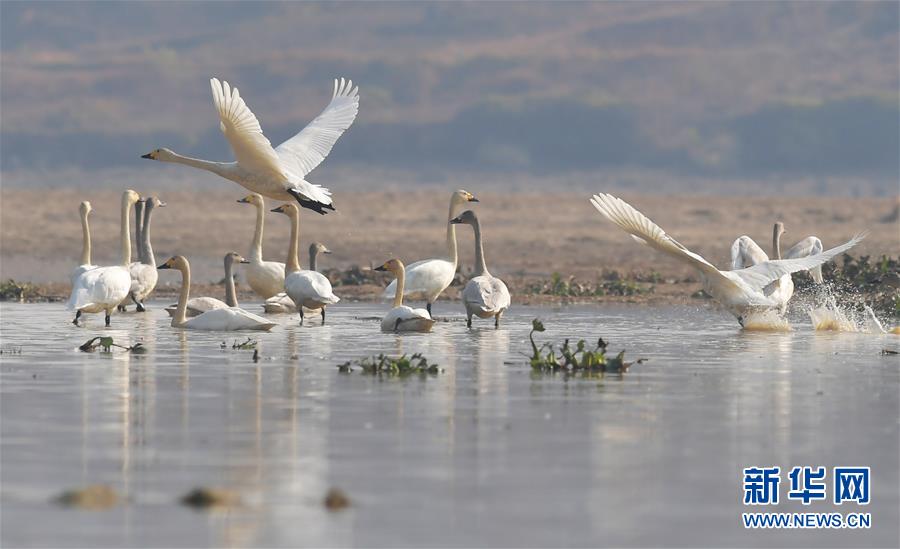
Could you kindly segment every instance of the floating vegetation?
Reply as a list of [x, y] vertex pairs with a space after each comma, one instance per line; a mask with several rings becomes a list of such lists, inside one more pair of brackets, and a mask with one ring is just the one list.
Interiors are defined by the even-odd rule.
[[22, 346], [17, 346], [9, 345], [4, 348], [0, 348], [0, 355], [6, 354], [9, 355], [22, 355]]
[[0, 282], [0, 301], [17, 301], [22, 302], [41, 297], [37, 286], [26, 282], [17, 282], [11, 278], [3, 282]]
[[881, 354], [882, 355], [896, 355], [900, 354], [900, 352], [894, 350], [886, 349], [882, 349]]
[[528, 285], [525, 289], [526, 294], [548, 295], [565, 297], [620, 296], [633, 296], [649, 294], [654, 291], [652, 283], [659, 281], [659, 273], [652, 273], [648, 276], [624, 276], [616, 271], [606, 271], [594, 282], [579, 281], [573, 276], [564, 279], [560, 273], [554, 272], [549, 280], [541, 281]]
[[184, 505], [198, 509], [206, 509], [218, 507], [226, 507], [240, 505], [240, 497], [235, 493], [229, 490], [214, 488], [198, 487], [185, 494], [179, 501]]
[[416, 353], [410, 356], [404, 354], [397, 358], [393, 358], [383, 354], [356, 360], [349, 361], [338, 366], [340, 373], [349, 373], [354, 371], [354, 366], [358, 367], [363, 374], [372, 375], [383, 375], [401, 377], [407, 377], [413, 375], [425, 376], [429, 375], [434, 376], [444, 371], [435, 364], [430, 364], [426, 358], [420, 353]]
[[99, 348], [102, 352], [109, 353], [112, 351], [112, 347], [117, 347], [136, 354], [144, 354], [146, 350], [142, 343], [136, 343], [130, 346], [124, 346], [115, 343], [112, 337], [106, 336], [98, 336], [88, 340], [78, 348], [83, 352], [93, 352]]
[[331, 488], [326, 495], [323, 501], [324, 506], [330, 511], [335, 512], [349, 507], [351, 503], [349, 498], [343, 491], [338, 488]]
[[117, 504], [118, 500], [118, 495], [111, 487], [104, 485], [92, 485], [81, 489], [77, 489], [66, 491], [54, 499], [54, 502], [64, 506], [90, 510], [101, 510], [110, 508]]
[[[594, 349], [589, 349], [585, 340], [579, 340], [575, 345], [570, 345], [570, 340], [566, 338], [558, 352], [552, 343], [545, 343], [539, 346], [535, 342], [532, 335], [536, 332], [544, 332], [545, 328], [539, 319], [534, 319], [532, 323], [532, 329], [529, 333], [529, 338], [533, 351], [530, 357], [530, 363], [534, 372], [541, 373], [562, 373], [567, 376], [596, 377], [601, 376], [605, 373], [624, 373], [634, 362], [626, 362], [624, 358], [625, 350], [611, 358], [606, 355], [607, 343], [600, 337]], [[642, 363], [646, 359], [639, 359], [635, 363]]]
[[[258, 341], [248, 337], [246, 341], [242, 342], [239, 342], [235, 340], [231, 346], [232, 350], [256, 350], [257, 348]], [[219, 347], [222, 349], [226, 349], [228, 345], [224, 340]]]

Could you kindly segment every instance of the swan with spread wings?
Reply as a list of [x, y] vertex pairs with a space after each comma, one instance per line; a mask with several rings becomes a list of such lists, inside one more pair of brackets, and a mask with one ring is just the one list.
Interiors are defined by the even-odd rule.
[[306, 181], [305, 177], [325, 159], [338, 139], [352, 124], [357, 116], [359, 103], [358, 88], [353, 86], [352, 80], [335, 79], [332, 99], [323, 112], [300, 132], [277, 147], [273, 147], [262, 131], [259, 121], [247, 105], [236, 87], [231, 87], [228, 82], [212, 78], [210, 82], [215, 106], [220, 119], [220, 128], [228, 141], [235, 156], [236, 162], [215, 162], [183, 156], [165, 148], [157, 149], [141, 157], [149, 159], [182, 164], [209, 171], [269, 198], [280, 200], [296, 200], [301, 206], [322, 214], [334, 209], [330, 189]]

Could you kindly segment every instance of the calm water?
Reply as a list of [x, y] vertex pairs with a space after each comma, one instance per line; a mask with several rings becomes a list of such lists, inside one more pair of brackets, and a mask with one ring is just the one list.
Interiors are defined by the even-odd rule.
[[[158, 303], [150, 313], [114, 316], [112, 329], [104, 330], [101, 316], [91, 316], [87, 327], [73, 327], [62, 305], [0, 304], [2, 348], [22, 345], [22, 354], [0, 356], [0, 430], [3, 546], [658, 546], [898, 546], [899, 487], [900, 361], [879, 351], [900, 346], [898, 336], [813, 333], [807, 321], [790, 333], [743, 333], [729, 316], [702, 308], [617, 306], [580, 308], [514, 308], [499, 331], [484, 321], [467, 331], [457, 304], [439, 303], [435, 313], [459, 317], [427, 335], [381, 335], [376, 319], [386, 306], [348, 304], [331, 309], [328, 325], [297, 327], [294, 317], [280, 316], [281, 327], [258, 337], [262, 359], [254, 364], [250, 352], [230, 349], [237, 335], [173, 330]], [[847, 503], [839, 510], [872, 512], [872, 530], [747, 532], [741, 525], [742, 496], [741, 468], [753, 465], [827, 465], [851, 465], [872, 466], [872, 503], [863, 509]], [[539, 315], [548, 327], [540, 341], [603, 336], [615, 350], [650, 359], [624, 375], [594, 381], [532, 376], [524, 357], [530, 320]], [[402, 380], [338, 373], [336, 364], [372, 353], [421, 352], [446, 370], [435, 378]], [[111, 485], [127, 501], [107, 511], [68, 510], [49, 501], [62, 490], [97, 483]], [[228, 488], [239, 493], [244, 505], [226, 512], [196, 512], [177, 503], [179, 497], [197, 485]], [[97, 334], [110, 334], [118, 341], [145, 341], [147, 355], [80, 353], [77, 346]], [[332, 486], [344, 489], [354, 504], [346, 512], [328, 513], [321, 500]], [[831, 503], [781, 504], [774, 511], [832, 511]], [[781, 499], [785, 500], [788, 480], [783, 472]]]

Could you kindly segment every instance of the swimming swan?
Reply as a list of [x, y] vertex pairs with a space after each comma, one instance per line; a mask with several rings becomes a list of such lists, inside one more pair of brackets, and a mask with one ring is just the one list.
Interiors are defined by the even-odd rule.
[[255, 293], [266, 299], [284, 291], [285, 263], [263, 260], [262, 244], [264, 229], [264, 223], [265, 207], [263, 198], [259, 194], [253, 193], [237, 201], [239, 203], [253, 204], [256, 209], [256, 225], [249, 255], [249, 262], [245, 270], [248, 283]]
[[475, 315], [481, 318], [495, 318], [495, 327], [499, 327], [500, 318], [510, 304], [510, 295], [507, 287], [502, 280], [490, 274], [484, 261], [482, 236], [479, 220], [473, 211], [467, 210], [450, 222], [454, 224], [467, 224], [473, 226], [475, 243], [475, 269], [474, 276], [467, 283], [462, 293], [462, 299], [467, 313], [467, 327], [471, 328], [472, 316]]
[[79, 210], [81, 221], [83, 242], [81, 259], [78, 267], [74, 269], [70, 276], [70, 280], [74, 286], [75, 281], [82, 274], [87, 271], [97, 267], [91, 263], [91, 238], [88, 218], [92, 210], [91, 202], [87, 201], [82, 201], [79, 206]]
[[653, 222], [624, 201], [609, 194], [593, 195], [591, 202], [602, 215], [628, 233], [636, 240], [691, 265], [699, 272], [705, 291], [730, 312], [743, 324], [743, 318], [747, 313], [775, 308], [780, 304], [763, 293], [767, 285], [785, 275], [802, 270], [808, 270], [829, 260], [859, 243], [867, 234], [862, 232], [846, 243], [821, 253], [803, 258], [765, 261], [751, 267], [732, 271], [721, 271], [697, 254], [690, 251], [672, 238]]
[[[270, 298], [263, 304], [264, 311], [271, 314], [284, 313], [292, 313], [296, 312], [296, 305], [284, 291]], [[317, 257], [319, 253], [328, 254], [332, 253], [322, 243], [314, 242], [309, 246], [309, 270], [313, 271], [317, 271]]]
[[[222, 309], [230, 307], [239, 307], [236, 295], [233, 273], [233, 262], [248, 263], [245, 259], [235, 252], [230, 252], [224, 256], [225, 288], [225, 301], [210, 297], [199, 297], [191, 298], [187, 301], [186, 308], [186, 317], [195, 317], [207, 311], [215, 309]], [[173, 317], [177, 311], [177, 303], [165, 308], [170, 317]]]
[[[150, 230], [152, 210], [156, 207], [163, 207], [167, 205], [154, 196], [135, 203], [136, 213], [142, 209], [136, 207], [143, 202], [143, 218], [141, 238], [138, 244], [141, 260], [130, 264], [129, 269], [132, 281], [129, 297], [136, 304], [138, 312], [145, 312], [143, 302], [155, 288], [158, 280], [158, 275], [155, 258], [150, 240]], [[120, 305], [120, 311], [125, 309], [124, 303]]]
[[[413, 263], [406, 267], [405, 271], [406, 280], [405, 295], [421, 293], [425, 295], [426, 307], [430, 315], [432, 305], [437, 298], [452, 282], [456, 273], [458, 258], [455, 225], [450, 222], [458, 213], [462, 206], [469, 202], [478, 202], [474, 195], [464, 190], [457, 190], [451, 196], [448, 216], [446, 236], [447, 258], [421, 260]], [[386, 287], [383, 294], [383, 298], [391, 298], [395, 296], [398, 281], [394, 280]]]
[[134, 190], [127, 190], [122, 194], [120, 234], [122, 260], [121, 265], [92, 268], [81, 273], [74, 282], [67, 309], [77, 311], [72, 324], [76, 324], [83, 313], [97, 313], [105, 310], [105, 325], [109, 327], [112, 310], [128, 296], [131, 288], [131, 276], [129, 270], [131, 259], [131, 244], [129, 220], [131, 207], [141, 198]]
[[403, 263], [398, 259], [390, 259], [381, 266], [374, 269], [376, 271], [390, 271], [396, 278], [396, 283], [399, 290], [394, 296], [393, 307], [381, 321], [381, 330], [387, 332], [400, 332], [405, 331], [430, 332], [435, 322], [428, 311], [420, 308], [415, 309], [401, 304], [404, 293], [405, 277], [405, 271]]
[[178, 269], [182, 275], [182, 286], [180, 291], [177, 309], [172, 319], [171, 326], [175, 328], [218, 331], [259, 330], [268, 331], [277, 325], [257, 315], [248, 312], [236, 307], [213, 309], [191, 318], [186, 318], [187, 303], [189, 299], [190, 279], [190, 267], [187, 259], [182, 256], [174, 256], [158, 267], [158, 269]]
[[303, 323], [304, 315], [303, 308], [315, 310], [319, 308], [323, 325], [325, 321], [325, 309], [327, 305], [334, 304], [341, 300], [334, 293], [330, 282], [327, 277], [313, 270], [302, 270], [299, 264], [298, 250], [299, 242], [299, 210], [295, 204], [287, 203], [270, 211], [277, 213], [281, 213], [288, 216], [291, 222], [291, 230], [284, 284], [284, 291], [293, 302], [300, 315], [300, 323]]
[[357, 116], [359, 100], [358, 91], [349, 79], [335, 79], [332, 99], [326, 108], [300, 132], [274, 149], [264, 134], [258, 120], [241, 97], [237, 88], [231, 88], [228, 83], [212, 78], [210, 82], [214, 103], [220, 119], [220, 126], [236, 158], [236, 162], [214, 162], [182, 156], [168, 149], [157, 149], [141, 157], [143, 158], [183, 164], [208, 171], [235, 182], [252, 191], [277, 200], [297, 200], [301, 206], [325, 215], [325, 209], [334, 210], [330, 190], [308, 182], [304, 178], [325, 159], [338, 139], [352, 124]]
[[[814, 236], [810, 236], [796, 244], [786, 252], [782, 258], [781, 251], [781, 238], [786, 231], [782, 222], [776, 222], [773, 229], [773, 259], [795, 259], [817, 254], [823, 252], [823, 246], [821, 240]], [[733, 270], [743, 269], [769, 260], [768, 256], [749, 236], [743, 235], [734, 241], [731, 249], [732, 265]], [[779, 303], [779, 313], [784, 316], [788, 304], [794, 292], [794, 285], [791, 275], [787, 274], [765, 287], [763, 293]], [[823, 283], [822, 268], [819, 264], [809, 271], [814, 281], [819, 284]]]

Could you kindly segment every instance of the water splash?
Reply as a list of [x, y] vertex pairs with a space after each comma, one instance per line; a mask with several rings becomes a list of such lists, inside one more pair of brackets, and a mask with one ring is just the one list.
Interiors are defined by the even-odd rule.
[[743, 317], [743, 330], [749, 331], [789, 332], [793, 330], [786, 318], [782, 317], [774, 308], [768, 310], [750, 313]]
[[872, 308], [867, 305], [863, 305], [862, 314], [857, 316], [852, 309], [838, 305], [836, 297], [832, 294], [828, 294], [823, 305], [807, 310], [815, 331], [849, 332], [882, 334], [889, 333], [900, 334], [900, 327], [896, 327], [890, 330], [885, 329]]

